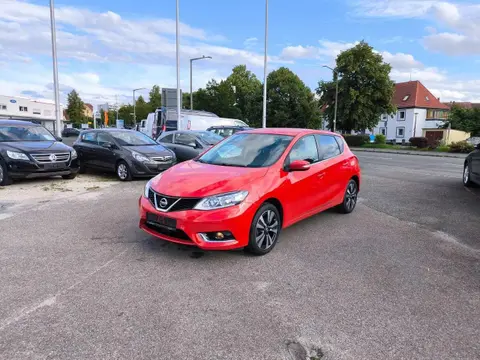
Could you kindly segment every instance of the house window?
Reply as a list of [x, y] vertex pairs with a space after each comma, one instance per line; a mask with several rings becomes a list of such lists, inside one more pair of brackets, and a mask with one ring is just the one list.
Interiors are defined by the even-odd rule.
[[429, 101], [429, 97], [427, 96], [425, 97], [426, 101]]
[[435, 111], [431, 109], [428, 109], [427, 112], [426, 119], [434, 119], [435, 117]]
[[386, 135], [386, 128], [380, 128], [380, 131], [381, 135]]
[[396, 137], [399, 138], [404, 138], [405, 134], [405, 127], [397, 127], [396, 130]]
[[3, 104], [0, 104], [0, 110], [7, 110], [7, 106]]
[[399, 115], [398, 118], [400, 121], [404, 121], [405, 119], [405, 111], [399, 111]]
[[28, 112], [28, 108], [24, 106], [19, 106], [19, 111], [22, 112]]
[[37, 115], [41, 115], [41, 110], [39, 109], [33, 109], [33, 114]]
[[387, 116], [385, 113], [382, 117], [382, 119], [387, 120]]
[[403, 101], [407, 101], [408, 100], [410, 95], [406, 95], [403, 99]]

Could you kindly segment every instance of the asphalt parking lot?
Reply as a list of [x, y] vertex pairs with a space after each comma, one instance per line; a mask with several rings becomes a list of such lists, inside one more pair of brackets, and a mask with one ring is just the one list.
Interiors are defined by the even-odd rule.
[[[137, 201], [146, 181], [119, 183], [108, 180], [99, 187], [62, 184], [63, 191], [52, 190], [33, 201], [16, 204], [12, 188], [0, 189], [0, 205], [8, 191], [9, 207], [0, 208], [0, 306], [0, 359], [249, 359], [370, 359], [479, 359], [480, 352], [480, 190], [465, 190], [461, 182], [463, 160], [389, 154], [358, 153], [364, 176], [356, 212], [347, 216], [327, 211], [285, 230], [277, 247], [265, 257], [253, 257], [242, 252], [205, 252], [153, 239], [138, 229]], [[14, 184], [20, 193], [27, 184]]]

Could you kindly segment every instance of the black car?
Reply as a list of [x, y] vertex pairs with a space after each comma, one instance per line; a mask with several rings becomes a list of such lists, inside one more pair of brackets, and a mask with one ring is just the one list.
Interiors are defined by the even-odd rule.
[[77, 154], [73, 148], [61, 143], [61, 139], [57, 138], [41, 125], [26, 121], [14, 120], [0, 120], [0, 185], [4, 186], [12, 183], [13, 179], [61, 176], [65, 179], [75, 179], [79, 169], [77, 158]]
[[211, 132], [207, 131], [168, 131], [162, 133], [157, 139], [158, 142], [172, 150], [176, 155], [178, 162], [189, 160], [194, 158], [203, 152], [224, 139], [222, 137]]
[[80, 166], [80, 172], [84, 172], [86, 168], [115, 172], [120, 180], [127, 181], [135, 177], [153, 176], [167, 169], [176, 163], [175, 153], [159, 144], [145, 134], [136, 131], [130, 130], [110, 128], [83, 131], [73, 145], [78, 154]]
[[65, 128], [62, 132], [62, 137], [78, 136], [80, 134], [80, 130], [75, 128]]
[[465, 186], [470, 187], [476, 185], [480, 185], [480, 144], [478, 144], [475, 150], [468, 155], [465, 161], [464, 166], [463, 178], [463, 182]]
[[254, 128], [243, 126], [212, 126], [207, 129], [207, 131], [209, 131], [219, 135], [223, 137], [224, 138], [228, 137], [239, 131], [251, 130]]

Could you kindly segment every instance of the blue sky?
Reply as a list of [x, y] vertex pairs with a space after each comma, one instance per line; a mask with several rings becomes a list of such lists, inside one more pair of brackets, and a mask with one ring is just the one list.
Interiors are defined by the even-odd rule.
[[[446, 1], [424, 0], [270, 0], [269, 23], [269, 70], [288, 65], [311, 89], [315, 88], [319, 80], [331, 78], [331, 73], [320, 66], [325, 64], [332, 65], [337, 54], [365, 38], [393, 66], [391, 77], [396, 81], [419, 80], [443, 100], [480, 101], [480, 5], [477, 1], [452, 0]], [[130, 101], [132, 88], [156, 85], [164, 87], [175, 87], [175, 0], [103, 1], [81, 0], [56, 0], [56, 7], [59, 59], [59, 76], [63, 98], [71, 88], [77, 89], [85, 101], [96, 103]], [[181, 34], [181, 70], [182, 88], [187, 91], [189, 78], [188, 61], [191, 57], [210, 55], [214, 59], [195, 62], [194, 88], [203, 87], [208, 80], [226, 78], [234, 65], [245, 64], [262, 79], [263, 74], [264, 0], [227, 1], [223, 0], [180, 0]], [[24, 1], [0, 0], [0, 94], [23, 95], [52, 98], [48, 0]]]

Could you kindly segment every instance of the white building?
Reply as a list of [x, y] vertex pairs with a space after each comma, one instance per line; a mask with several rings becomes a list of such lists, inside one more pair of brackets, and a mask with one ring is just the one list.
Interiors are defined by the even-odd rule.
[[443, 104], [419, 81], [408, 81], [410, 82], [399, 83], [395, 85], [394, 103], [397, 108], [396, 114], [390, 115], [382, 114], [379, 124], [373, 130], [374, 134], [381, 134], [386, 135], [388, 141], [394, 141], [397, 143], [408, 142], [411, 137], [434, 137], [438, 136], [438, 132], [434, 131], [443, 125], [445, 120], [448, 118], [449, 107]]
[[[25, 97], [5, 96], [0, 94], [0, 118], [28, 120], [41, 124], [55, 134], [55, 123], [56, 119], [55, 110], [55, 104], [53, 101], [45, 99], [30, 99]], [[61, 104], [60, 109], [62, 120], [62, 130], [63, 128], [63, 108]]]

